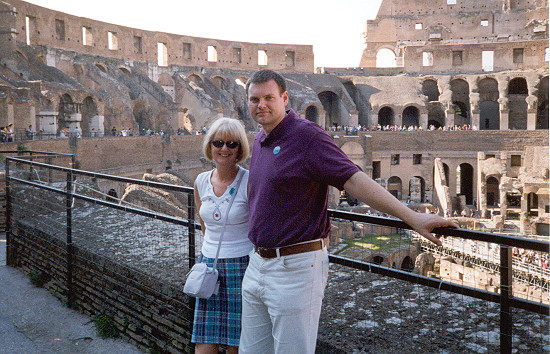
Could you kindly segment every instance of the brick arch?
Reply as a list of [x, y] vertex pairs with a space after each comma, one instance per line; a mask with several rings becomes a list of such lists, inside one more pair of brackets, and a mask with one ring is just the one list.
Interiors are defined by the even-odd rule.
[[341, 147], [342, 151], [357, 165], [361, 167], [363, 170], [365, 169], [364, 162], [365, 151], [362, 145], [356, 142], [353, 142], [349, 141], [344, 143]]

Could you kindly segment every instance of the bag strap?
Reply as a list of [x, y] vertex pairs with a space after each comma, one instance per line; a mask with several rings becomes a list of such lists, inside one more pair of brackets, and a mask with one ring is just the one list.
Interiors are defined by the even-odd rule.
[[215, 260], [213, 264], [213, 269], [216, 269], [218, 259], [221, 247], [223, 236], [225, 232], [230, 210], [233, 203], [235, 199], [241, 183], [242, 179], [244, 175], [244, 171], [242, 171], [239, 167], [239, 178], [236, 187], [232, 188], [233, 189], [228, 192], [233, 195], [232, 196], [227, 210], [226, 215], [223, 226], [222, 232], [221, 232], [219, 241], [216, 255]]

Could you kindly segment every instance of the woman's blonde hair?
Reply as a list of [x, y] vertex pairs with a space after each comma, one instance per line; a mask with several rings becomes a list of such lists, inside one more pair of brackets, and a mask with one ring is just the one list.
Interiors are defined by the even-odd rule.
[[239, 149], [236, 162], [238, 163], [247, 159], [250, 153], [250, 149], [247, 136], [244, 128], [241, 122], [236, 119], [223, 117], [216, 120], [209, 128], [203, 142], [203, 152], [205, 156], [209, 161], [213, 161], [212, 152], [212, 142], [216, 136], [227, 141], [231, 140], [239, 143]]

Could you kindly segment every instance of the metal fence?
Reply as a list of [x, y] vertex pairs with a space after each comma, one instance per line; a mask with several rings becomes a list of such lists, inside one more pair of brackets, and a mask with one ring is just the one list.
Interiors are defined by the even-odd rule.
[[[339, 211], [329, 210], [334, 224], [346, 225], [348, 232], [337, 235], [331, 247], [330, 260], [333, 264], [320, 326], [320, 342], [326, 343], [327, 351], [362, 352], [390, 352], [404, 348], [409, 352], [492, 352], [497, 351], [546, 352], [550, 349], [548, 275], [543, 268], [529, 267], [514, 257], [514, 250], [527, 250], [541, 257], [548, 257], [549, 243], [543, 241], [461, 229], [440, 229], [435, 232], [449, 236], [442, 247], [435, 247], [418, 239], [405, 223], [392, 219]], [[19, 151], [17, 157], [6, 157], [7, 223], [8, 262], [10, 258], [10, 235], [18, 225], [26, 225], [56, 238], [67, 246], [58, 253], [70, 265], [72, 255], [64, 253], [75, 244], [102, 258], [111, 260], [163, 281], [176, 291], [181, 288], [186, 272], [194, 262], [202, 241], [199, 224], [194, 221], [193, 189], [177, 185], [179, 178], [175, 172], [154, 176], [150, 175], [141, 180], [119, 177], [75, 169], [72, 155]], [[429, 252], [436, 267], [425, 275], [415, 274], [415, 257]], [[470, 269], [471, 275], [455, 270], [454, 265]], [[445, 277], [443, 269], [436, 269], [446, 263], [450, 267]], [[72, 281], [69, 273], [65, 281]], [[488, 275], [497, 277], [497, 282]]]

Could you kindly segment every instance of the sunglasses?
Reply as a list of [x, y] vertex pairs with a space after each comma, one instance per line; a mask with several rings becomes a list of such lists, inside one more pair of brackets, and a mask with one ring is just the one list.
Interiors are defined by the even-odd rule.
[[239, 142], [233, 141], [228, 141], [216, 140], [211, 142], [212, 145], [217, 148], [223, 148], [224, 144], [225, 145], [230, 149], [234, 149], [237, 148], [240, 144]]

